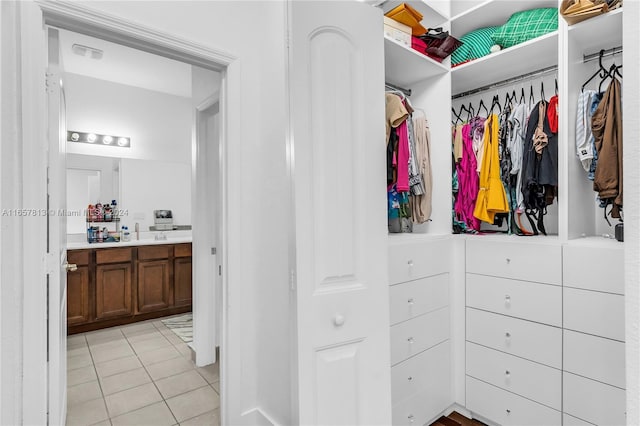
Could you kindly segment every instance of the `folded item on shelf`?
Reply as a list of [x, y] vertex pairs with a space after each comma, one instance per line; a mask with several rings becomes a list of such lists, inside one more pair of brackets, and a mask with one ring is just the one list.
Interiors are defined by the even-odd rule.
[[463, 63], [489, 55], [491, 53], [491, 49], [495, 44], [491, 37], [492, 35], [498, 27], [493, 26], [489, 27], [479, 28], [463, 35], [460, 39], [462, 46], [455, 50], [452, 55], [451, 60], [452, 65], [457, 65]]
[[507, 48], [536, 38], [557, 30], [558, 28], [558, 8], [539, 8], [521, 11], [512, 14], [508, 21], [497, 29], [491, 36], [494, 42], [503, 48]]
[[448, 31], [443, 31], [441, 27], [438, 28], [429, 29], [429, 31], [418, 37], [425, 42], [427, 46], [424, 52], [430, 57], [436, 61], [441, 62], [450, 55], [463, 44], [461, 41], [450, 35]]
[[610, 10], [607, 2], [603, 0], [563, 0], [563, 1], [560, 7], [560, 14], [570, 26], [580, 22], [607, 12]]
[[406, 3], [402, 3], [385, 14], [385, 16], [412, 28], [412, 35], [421, 35], [427, 32], [427, 29], [420, 24], [423, 17], [421, 13]]

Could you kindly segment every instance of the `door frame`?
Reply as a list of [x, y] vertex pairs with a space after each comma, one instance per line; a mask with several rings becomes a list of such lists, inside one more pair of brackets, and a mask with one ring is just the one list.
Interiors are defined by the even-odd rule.
[[[233, 272], [241, 270], [240, 253], [227, 247], [237, 247], [235, 230], [241, 227], [236, 217], [228, 213], [228, 206], [236, 204], [236, 192], [231, 186], [239, 180], [230, 174], [241, 168], [232, 166], [240, 163], [240, 148], [229, 143], [229, 133], [241, 128], [241, 64], [237, 56], [207, 47], [140, 24], [94, 11], [74, 3], [37, 0], [23, 3], [21, 18], [23, 51], [28, 52], [23, 62], [23, 121], [31, 125], [23, 126], [25, 145], [22, 152], [31, 167], [25, 167], [23, 173], [23, 203], [36, 211], [46, 209], [47, 119], [48, 115], [42, 70], [46, 69], [48, 44], [46, 28], [50, 26], [89, 35], [222, 73], [220, 92], [221, 198], [222, 206], [220, 244], [225, 255], [221, 260], [222, 271], [221, 336], [221, 357], [225, 360], [220, 369], [220, 400], [221, 424], [239, 423], [241, 418], [241, 347], [242, 319], [241, 312], [229, 310], [230, 300], [241, 299], [242, 283], [229, 286], [229, 280], [235, 276]], [[24, 292], [24, 332], [23, 363], [25, 367], [22, 392], [24, 424], [48, 424], [47, 361], [47, 290], [43, 282], [46, 278], [46, 237], [46, 223], [39, 219], [24, 226], [23, 245], [25, 260], [23, 272], [26, 285]], [[39, 258], [38, 266], [27, 262]], [[52, 319], [57, 313], [50, 313]]]

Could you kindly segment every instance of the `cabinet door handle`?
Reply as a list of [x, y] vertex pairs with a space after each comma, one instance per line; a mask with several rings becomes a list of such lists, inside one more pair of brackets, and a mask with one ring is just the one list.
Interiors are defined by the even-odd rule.
[[409, 305], [413, 305], [414, 303], [414, 298], [409, 298], [407, 302], [408, 302]]
[[510, 258], [506, 258], [506, 263], [509, 264], [510, 264], [511, 260]]
[[511, 334], [510, 332], [506, 332], [505, 335], [506, 338], [509, 339], [511, 338]]
[[77, 264], [70, 263], [66, 263], [65, 262], [64, 267], [67, 272], [72, 272], [77, 271], [78, 267], [77, 268]]
[[414, 265], [414, 264], [413, 260], [408, 260], [407, 264], [408, 264], [409, 267], [413, 267]]
[[408, 381], [412, 381], [413, 380], [412, 376], [409, 376], [408, 379]]
[[510, 409], [506, 409], [506, 413], [509, 414], [511, 413], [511, 410]]
[[510, 295], [506, 294], [508, 295], [505, 295], [505, 306], [508, 307], [511, 305], [511, 299]]
[[408, 418], [411, 424], [412, 423], [414, 422], [414, 415], [412, 414], [411, 413], [408, 417]]
[[411, 344], [415, 343], [414, 342], [414, 338], [412, 337], [410, 337], [406, 340]]
[[506, 369], [505, 374], [507, 377], [510, 377], [510, 372], [511, 371], [507, 370]]

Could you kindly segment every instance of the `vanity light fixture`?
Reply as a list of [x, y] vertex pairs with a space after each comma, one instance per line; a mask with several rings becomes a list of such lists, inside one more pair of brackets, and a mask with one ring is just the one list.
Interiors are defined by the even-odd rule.
[[[131, 141], [129, 137], [110, 135], [104, 135], [93, 133], [74, 131], [67, 131], [67, 141], [74, 143], [87, 143], [95, 145], [114, 146], [125, 148], [131, 148]], [[113, 142], [117, 141], [117, 143]]]

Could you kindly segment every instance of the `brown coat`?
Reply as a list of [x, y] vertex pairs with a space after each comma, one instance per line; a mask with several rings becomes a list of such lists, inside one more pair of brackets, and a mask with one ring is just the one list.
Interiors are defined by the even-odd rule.
[[604, 200], [609, 199], [613, 204], [612, 217], [620, 218], [619, 212], [622, 207], [623, 167], [622, 111], [621, 104], [621, 84], [615, 77], [610, 84], [603, 98], [592, 117], [592, 129], [598, 156], [593, 187], [599, 194], [600, 199]]

